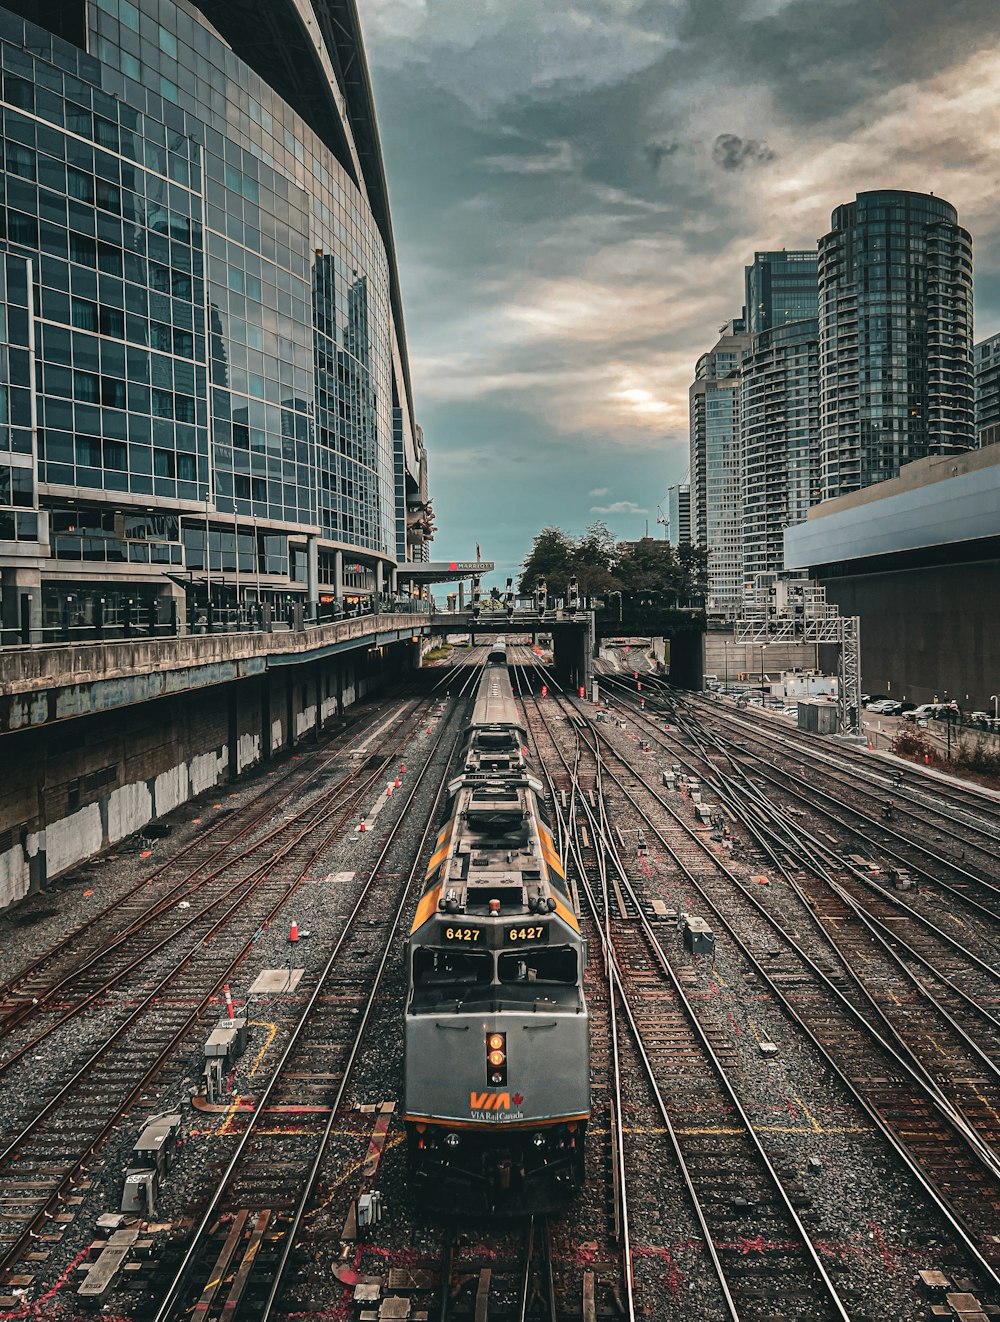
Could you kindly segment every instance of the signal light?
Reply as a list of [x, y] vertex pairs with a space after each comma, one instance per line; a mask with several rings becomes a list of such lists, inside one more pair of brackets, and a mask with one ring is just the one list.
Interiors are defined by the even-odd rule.
[[487, 1036], [486, 1043], [487, 1083], [496, 1086], [506, 1084], [507, 1074], [506, 1033], [495, 1033]]

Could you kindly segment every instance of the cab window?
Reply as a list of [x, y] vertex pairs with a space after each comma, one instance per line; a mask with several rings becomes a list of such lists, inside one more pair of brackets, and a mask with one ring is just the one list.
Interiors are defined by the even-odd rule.
[[521, 983], [548, 985], [577, 985], [577, 954], [574, 949], [567, 947], [530, 950], [526, 949], [500, 954], [498, 962], [499, 981], [504, 984]]

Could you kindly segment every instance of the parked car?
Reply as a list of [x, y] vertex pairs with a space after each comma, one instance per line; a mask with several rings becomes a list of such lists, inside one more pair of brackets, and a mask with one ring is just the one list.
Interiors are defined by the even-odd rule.
[[863, 705], [870, 710], [874, 703], [890, 700], [889, 695], [885, 694], [874, 694], [862, 699]]
[[892, 699], [884, 699], [869, 704], [867, 710], [873, 714], [892, 715], [897, 715], [901, 713], [902, 709], [902, 704]]

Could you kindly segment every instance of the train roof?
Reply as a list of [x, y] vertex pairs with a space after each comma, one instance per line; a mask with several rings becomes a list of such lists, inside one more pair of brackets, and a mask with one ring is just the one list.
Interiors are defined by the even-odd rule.
[[478, 690], [469, 729], [474, 730], [479, 727], [490, 726], [508, 727], [523, 731], [524, 727], [517, 710], [508, 671], [500, 667], [490, 667], [485, 671]]

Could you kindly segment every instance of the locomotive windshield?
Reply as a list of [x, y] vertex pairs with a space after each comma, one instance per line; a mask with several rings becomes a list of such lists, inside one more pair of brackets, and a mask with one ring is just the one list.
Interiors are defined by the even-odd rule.
[[498, 975], [501, 983], [523, 983], [549, 985], [566, 985], [575, 986], [577, 982], [577, 955], [575, 950], [567, 947], [520, 951], [500, 954], [498, 962]]

